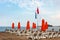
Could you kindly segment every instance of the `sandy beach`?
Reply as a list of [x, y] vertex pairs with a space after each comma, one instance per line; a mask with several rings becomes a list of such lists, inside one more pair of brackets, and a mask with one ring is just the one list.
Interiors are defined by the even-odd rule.
[[26, 40], [28, 39], [24, 36], [18, 36], [15, 34], [8, 33], [4, 32], [0, 32], [0, 40]]
[[[17, 36], [16, 34], [12, 34], [7, 32], [0, 32], [0, 40], [30, 40], [25, 37], [27, 36]], [[60, 38], [54, 38], [48, 39], [50, 38], [47, 38], [43, 39], [39, 39], [42, 40], [60, 40]]]

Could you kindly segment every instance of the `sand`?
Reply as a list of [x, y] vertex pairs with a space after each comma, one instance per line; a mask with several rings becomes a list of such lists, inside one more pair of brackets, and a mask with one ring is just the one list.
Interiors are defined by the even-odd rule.
[[[13, 34], [5, 32], [0, 32], [0, 40], [29, 40], [25, 37], [27, 36], [18, 36], [15, 34]], [[45, 39], [39, 39], [42, 40], [60, 40], [60, 38], [50, 38], [52, 39], [47, 38]]]
[[24, 36], [18, 36], [15, 34], [8, 33], [4, 32], [0, 32], [0, 40], [26, 40], [28, 39]]

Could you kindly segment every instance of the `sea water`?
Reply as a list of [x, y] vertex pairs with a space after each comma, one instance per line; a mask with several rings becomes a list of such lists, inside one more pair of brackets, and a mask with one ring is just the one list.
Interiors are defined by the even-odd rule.
[[[9, 27], [0, 26], [0, 32], [4, 32], [7, 27], [7, 29], [11, 29], [13, 28]], [[54, 29], [54, 31], [59, 31], [60, 27], [48, 27], [47, 31], [48, 30], [50, 30]], [[21, 27], [21, 30], [26, 30], [26, 27]], [[37, 27], [38, 31], [41, 27]], [[17, 27], [16, 27], [13, 29], [17, 30]], [[30, 29], [32, 29], [31, 27]]]

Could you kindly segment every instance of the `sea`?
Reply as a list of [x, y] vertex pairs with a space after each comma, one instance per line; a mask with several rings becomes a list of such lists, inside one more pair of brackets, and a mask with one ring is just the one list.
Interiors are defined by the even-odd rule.
[[[5, 28], [9, 29], [13, 29], [9, 26], [8, 27], [2, 26], [0, 26], [0, 32], [3, 32], [7, 29]], [[50, 30], [54, 29], [54, 31], [59, 31], [60, 27], [48, 27], [47, 31], [48, 30]], [[20, 30], [26, 30], [26, 27], [21, 27]], [[38, 30], [42, 27], [38, 27], [36, 29]], [[17, 27], [13, 28], [16, 30], [17, 30]], [[32, 29], [31, 27], [30, 29]]]

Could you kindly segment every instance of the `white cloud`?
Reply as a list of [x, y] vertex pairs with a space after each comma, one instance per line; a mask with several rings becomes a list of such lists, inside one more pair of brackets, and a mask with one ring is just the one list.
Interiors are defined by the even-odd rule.
[[51, 18], [56, 20], [60, 20], [60, 11], [56, 11], [54, 16], [53, 14], [51, 17]]
[[26, 9], [31, 11], [31, 9], [35, 10], [37, 6], [39, 7], [43, 6], [43, 2], [41, 2], [38, 0], [9, 0], [9, 2], [16, 4], [21, 8], [26, 8]]
[[[28, 15], [32, 13], [34, 14], [33, 12], [30, 12], [30, 11], [35, 11], [36, 10], [36, 8], [38, 6], [40, 10], [40, 15], [39, 15], [40, 17], [43, 16], [43, 18], [45, 18], [44, 16], [46, 16], [47, 18], [46, 18], [51, 24], [54, 24], [54, 23], [59, 24], [55, 22], [56, 20], [58, 20], [58, 23], [60, 21], [60, 13], [58, 9], [59, 9], [59, 7], [57, 8], [58, 11], [55, 11], [56, 9], [54, 9], [54, 11], [51, 11], [46, 9], [50, 9], [53, 10], [53, 8], [50, 7], [54, 7], [54, 5], [56, 5], [59, 6], [60, 3], [59, 3], [60, 1], [57, 1], [56, 0], [54, 1], [54, 0], [53, 1], [52, 0], [48, 0], [48, 1], [46, 0], [39, 1], [39, 0], [0, 0], [0, 3], [12, 2], [11, 3], [16, 4], [21, 8], [24, 8], [27, 9], [27, 12], [29, 12], [29, 14], [28, 13], [26, 13], [26, 11], [24, 13], [26, 13]], [[51, 22], [52, 20], [54, 23]], [[54, 2], [54, 5], [53, 5], [53, 2]], [[10, 7], [10, 5], [7, 6]], [[28, 18], [30, 18], [31, 15]], [[44, 7], [46, 7], [44, 8]], [[43, 14], [41, 15], [41, 14]], [[50, 16], [48, 17], [48, 16]], [[49, 17], [51, 17], [49, 18]], [[6, 23], [6, 22], [4, 21]], [[55, 6], [56, 7], [56, 6]], [[24, 14], [23, 14], [24, 15]], [[20, 15], [19, 16], [20, 16]], [[22, 15], [21, 15], [22, 16]], [[18, 18], [19, 19], [19, 18]], [[50, 20], [51, 19], [51, 20]], [[17, 21], [17, 20], [16, 20]], [[54, 21], [55, 20], [55, 21]]]
[[[55, 14], [57, 15], [52, 15], [51, 18], [56, 20], [60, 20], [60, 14]], [[59, 13], [60, 13], [60, 12], [59, 11]]]
[[[50, 23], [54, 25], [60, 25], [60, 11], [56, 11], [53, 13], [54, 15], [51, 15], [50, 18], [51, 19]], [[54, 13], [55, 13], [56, 14], [54, 14]]]

